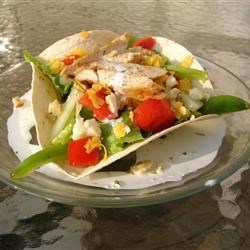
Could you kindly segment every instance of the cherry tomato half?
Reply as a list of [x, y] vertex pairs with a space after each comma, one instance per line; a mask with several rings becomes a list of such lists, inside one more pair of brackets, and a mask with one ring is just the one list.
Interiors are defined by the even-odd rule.
[[156, 42], [155, 39], [150, 36], [147, 37], [138, 39], [134, 44], [133, 46], [139, 46], [145, 49], [151, 50], [154, 46]]
[[71, 55], [69, 56], [64, 59], [63, 60], [64, 65], [69, 65], [73, 64], [74, 61], [80, 57], [77, 55]]

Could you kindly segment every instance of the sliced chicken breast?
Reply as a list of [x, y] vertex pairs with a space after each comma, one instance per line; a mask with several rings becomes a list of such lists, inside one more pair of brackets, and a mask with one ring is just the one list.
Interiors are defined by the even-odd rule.
[[98, 68], [101, 69], [109, 70], [119, 72], [125, 72], [135, 74], [142, 74], [142, 75], [151, 79], [154, 79], [162, 76], [166, 74], [167, 73], [166, 69], [158, 67], [152, 66], [148, 66], [131, 63], [122, 63], [112, 62], [104, 60], [103, 60], [98, 63]]
[[118, 53], [122, 53], [126, 51], [128, 44], [129, 36], [128, 38], [128, 33], [124, 33], [124, 34], [114, 39], [110, 42], [106, 44], [106, 45], [99, 48], [97, 48], [93, 51], [85, 56], [78, 59], [71, 65], [67, 68], [67, 74], [70, 76], [75, 76], [75, 72], [79, 69], [78, 68], [86, 64], [89, 64], [96, 61], [100, 60], [105, 54], [109, 53], [114, 50], [118, 51]]
[[128, 98], [132, 98], [136, 100], [141, 101], [151, 98], [157, 99], [161, 99], [166, 97], [165, 89], [151, 79], [138, 73], [121, 72], [117, 72], [110, 70], [99, 69], [97, 72], [99, 78], [99, 82], [113, 88], [114, 92], [122, 95]]

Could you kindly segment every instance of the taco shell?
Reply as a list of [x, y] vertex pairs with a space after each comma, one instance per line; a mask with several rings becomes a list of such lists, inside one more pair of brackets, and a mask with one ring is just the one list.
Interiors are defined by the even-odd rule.
[[[36, 125], [38, 139], [39, 143], [42, 147], [48, 143], [50, 139], [50, 134], [47, 132], [52, 130], [53, 122], [48, 115], [48, 105], [56, 99], [57, 99], [57, 92], [54, 86], [49, 79], [33, 66], [32, 93], [32, 102]], [[100, 30], [94, 30], [87, 33], [88, 37], [86, 40], [86, 33], [79, 33], [65, 38], [55, 43], [43, 51], [39, 56], [42, 60], [49, 61], [54, 58], [62, 58], [70, 52], [80, 48], [88, 53], [94, 53], [103, 47], [108, 45], [111, 41], [118, 37], [118, 35], [110, 31]], [[78, 178], [85, 176], [97, 171], [114, 162], [134, 151], [154, 140], [178, 128], [195, 121], [214, 117], [217, 115], [208, 115], [193, 119], [171, 127], [155, 134], [143, 140], [130, 145], [122, 151], [110, 156], [104, 161], [99, 162], [98, 165], [81, 168], [72, 167], [64, 163], [60, 163], [60, 167], [64, 172], [73, 177]], [[178, 64], [188, 55], [192, 55], [191, 52], [179, 44], [166, 38], [160, 37], [154, 37], [156, 41], [154, 49], [166, 55], [172, 64]], [[193, 56], [193, 61], [191, 68], [202, 70], [204, 70], [197, 60]], [[208, 80], [204, 82], [199, 82], [207, 88], [212, 88], [212, 83]]]

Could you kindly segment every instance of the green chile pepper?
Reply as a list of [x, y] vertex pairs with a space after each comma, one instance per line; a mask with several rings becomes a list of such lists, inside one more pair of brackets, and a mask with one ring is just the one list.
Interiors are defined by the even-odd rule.
[[208, 75], [206, 71], [199, 70], [176, 65], [165, 65], [165, 68], [169, 71], [170, 71], [174, 72], [176, 76], [182, 79], [199, 80], [205, 81], [208, 80]]
[[10, 176], [14, 179], [17, 179], [22, 178], [28, 175], [35, 170], [45, 164], [57, 160], [62, 159], [66, 159], [67, 157], [67, 149], [68, 145], [66, 144], [58, 144], [60, 145], [50, 146], [39, 151], [33, 154], [20, 163], [13, 171]]
[[208, 99], [199, 111], [201, 113], [204, 115], [207, 114], [220, 114], [234, 112], [250, 109], [250, 103], [238, 97], [229, 95], [220, 95], [218, 96], [213, 96]]

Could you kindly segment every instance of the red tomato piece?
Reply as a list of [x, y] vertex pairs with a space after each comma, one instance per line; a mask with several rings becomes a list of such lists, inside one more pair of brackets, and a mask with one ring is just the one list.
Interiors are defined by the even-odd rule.
[[76, 140], [70, 141], [68, 147], [68, 156], [69, 164], [73, 166], [88, 167], [86, 166], [98, 164], [97, 163], [100, 161], [100, 151], [98, 148], [94, 148], [90, 153], [87, 153], [85, 147], [84, 147], [90, 138], [91, 137], [86, 137]]
[[93, 110], [94, 114], [94, 117], [100, 121], [102, 121], [106, 119], [109, 119], [110, 120], [115, 118], [117, 116], [111, 112], [107, 103], [104, 103], [99, 109], [95, 109]]
[[78, 100], [78, 103], [92, 110], [94, 109], [94, 106], [92, 102], [87, 93], [83, 93], [85, 94]]
[[69, 65], [73, 64], [74, 61], [78, 58], [80, 57], [77, 55], [72, 55], [67, 57], [63, 60], [64, 65]]
[[139, 46], [145, 49], [151, 50], [154, 46], [156, 42], [155, 39], [150, 36], [149, 37], [141, 38], [137, 40], [134, 44], [134, 46]]
[[133, 114], [135, 124], [142, 130], [147, 131], [151, 131], [154, 133], [158, 132], [171, 126], [174, 124], [175, 118], [174, 113], [172, 112], [170, 104], [165, 100], [148, 99], [137, 106], [134, 111]]
[[101, 90], [96, 93], [97, 97], [102, 98], [100, 99], [104, 100], [104, 104], [99, 108], [95, 108], [92, 102], [87, 93], [86, 93], [80, 98], [78, 102], [88, 108], [92, 110], [94, 114], [94, 117], [100, 121], [102, 121], [106, 119], [113, 119], [117, 116], [111, 112], [107, 103], [105, 103], [105, 98], [107, 94], [106, 94], [104, 89], [102, 90]]

